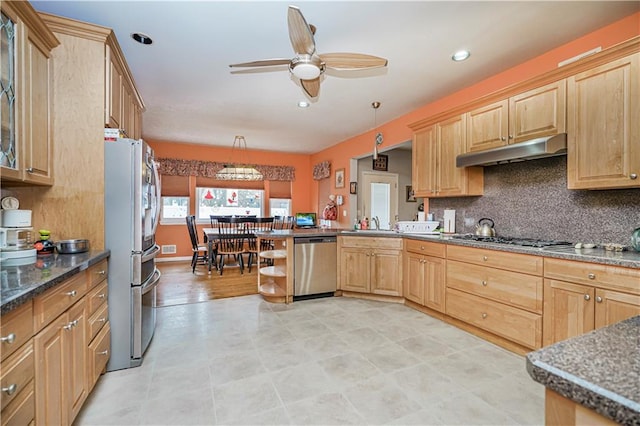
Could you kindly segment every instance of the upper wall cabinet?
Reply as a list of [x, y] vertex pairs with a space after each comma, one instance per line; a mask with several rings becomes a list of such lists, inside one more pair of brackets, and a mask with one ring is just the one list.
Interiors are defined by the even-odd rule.
[[553, 135], [566, 132], [566, 82], [564, 79], [478, 108], [467, 113], [467, 152], [479, 151], [522, 142], [536, 138]]
[[640, 74], [639, 70], [640, 54], [636, 53], [589, 70], [568, 78], [568, 189], [578, 189], [640, 188]]
[[2, 71], [0, 75], [2, 82], [0, 95], [2, 144], [0, 152], [0, 165], [3, 184], [22, 183], [53, 186], [52, 86], [53, 82], [51, 51], [60, 43], [53, 33], [48, 29], [28, 2], [18, 1], [3, 1], [0, 5], [2, 13], [1, 20], [1, 56]]
[[[73, 98], [74, 102], [67, 102], [60, 106], [65, 117], [60, 117], [60, 125], [66, 129], [68, 125], [64, 120], [71, 120], [75, 123], [74, 137], [82, 136], [87, 140], [103, 141], [103, 127], [119, 128], [127, 137], [140, 138], [142, 134], [141, 123], [141, 116], [144, 106], [113, 30], [108, 28], [48, 14], [41, 13], [42, 18], [61, 41], [61, 46], [53, 53], [56, 64], [65, 74], [69, 74], [68, 78], [56, 80], [56, 90], [65, 94], [65, 98]], [[83, 87], [79, 90], [76, 81], [83, 81]]]
[[412, 183], [416, 196], [429, 198], [461, 196], [482, 195], [483, 191], [483, 169], [479, 167], [456, 168], [456, 155], [464, 153], [466, 137], [465, 128], [465, 115], [453, 117], [423, 129], [415, 130], [413, 140], [413, 152]]

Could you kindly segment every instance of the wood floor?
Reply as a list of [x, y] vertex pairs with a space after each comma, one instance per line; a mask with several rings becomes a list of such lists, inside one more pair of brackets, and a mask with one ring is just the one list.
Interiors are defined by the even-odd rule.
[[191, 271], [190, 261], [179, 262], [164, 262], [156, 264], [162, 275], [157, 290], [157, 307], [168, 306], [201, 302], [216, 299], [253, 294], [257, 294], [257, 268], [253, 266], [250, 274], [245, 267], [244, 274], [240, 274], [239, 267], [225, 266], [223, 275], [219, 275], [218, 271], [213, 270], [209, 274], [206, 265], [197, 265], [195, 273]]

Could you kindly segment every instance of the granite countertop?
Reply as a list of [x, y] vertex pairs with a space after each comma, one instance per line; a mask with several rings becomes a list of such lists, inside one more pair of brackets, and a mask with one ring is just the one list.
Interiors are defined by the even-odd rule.
[[527, 371], [534, 380], [565, 397], [621, 424], [640, 425], [640, 315], [620, 322], [552, 345], [528, 354], [526, 358]]
[[552, 258], [581, 261], [640, 269], [640, 252], [634, 251], [624, 251], [620, 252], [608, 251], [602, 248], [582, 249], [576, 249], [571, 246], [553, 246], [542, 248], [520, 246], [461, 239], [457, 239], [448, 234], [419, 234], [399, 233], [392, 231], [381, 231], [369, 230], [365, 231], [347, 230], [341, 230], [340, 235], [361, 236], [380, 236], [394, 238], [408, 238], [440, 243], [518, 253], [542, 256]]
[[0, 281], [0, 314], [4, 314], [14, 309], [50, 288], [110, 256], [110, 250], [92, 250], [88, 252], [76, 254], [50, 254], [37, 256], [35, 263], [25, 265], [13, 266], [6, 262], [1, 262]]

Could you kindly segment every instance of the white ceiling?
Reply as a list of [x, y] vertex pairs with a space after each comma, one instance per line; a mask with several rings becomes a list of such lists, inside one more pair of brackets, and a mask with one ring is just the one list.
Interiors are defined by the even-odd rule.
[[[387, 69], [344, 72], [327, 71], [323, 76], [319, 96], [304, 110], [296, 105], [307, 97], [285, 66], [232, 75], [228, 64], [270, 58], [290, 58], [294, 56], [287, 31], [287, 2], [271, 1], [32, 1], [35, 9], [113, 28], [115, 32], [146, 105], [143, 121], [144, 138], [231, 147], [235, 134], [245, 135], [248, 148], [300, 153], [313, 153], [374, 128], [373, 100], [382, 102], [374, 121], [379, 125], [412, 111], [445, 95], [472, 84], [640, 10], [639, 1], [478, 1], [472, 2], [436, 1], [300, 1], [296, 2], [308, 22], [316, 26], [315, 39], [318, 53], [341, 52], [364, 53], [388, 58]], [[451, 53], [463, 47], [473, 53], [467, 62], [455, 63], [450, 60]], [[154, 43], [147, 47], [134, 42], [129, 35], [140, 31], [152, 37]]]

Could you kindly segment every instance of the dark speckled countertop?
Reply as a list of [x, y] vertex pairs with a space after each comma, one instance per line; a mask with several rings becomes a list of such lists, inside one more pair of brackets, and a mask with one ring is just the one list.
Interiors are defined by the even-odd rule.
[[4, 314], [14, 309], [50, 288], [106, 258], [111, 254], [108, 250], [92, 250], [86, 253], [72, 254], [51, 254], [38, 256], [35, 263], [18, 266], [10, 266], [6, 263], [0, 263], [0, 314]]
[[640, 252], [630, 250], [619, 252], [608, 251], [601, 248], [585, 249], [576, 249], [571, 246], [553, 246], [544, 248], [526, 247], [507, 244], [491, 243], [453, 238], [451, 235], [441, 234], [436, 235], [420, 234], [397, 233], [392, 231], [366, 231], [342, 230], [339, 235], [366, 236], [403, 237], [447, 244], [504, 251], [508, 252], [528, 254], [561, 259], [589, 262], [640, 269]]
[[526, 359], [527, 370], [533, 379], [563, 396], [621, 424], [630, 425], [640, 425], [640, 315], [613, 325], [598, 329], [580, 336], [563, 341], [528, 354]]

